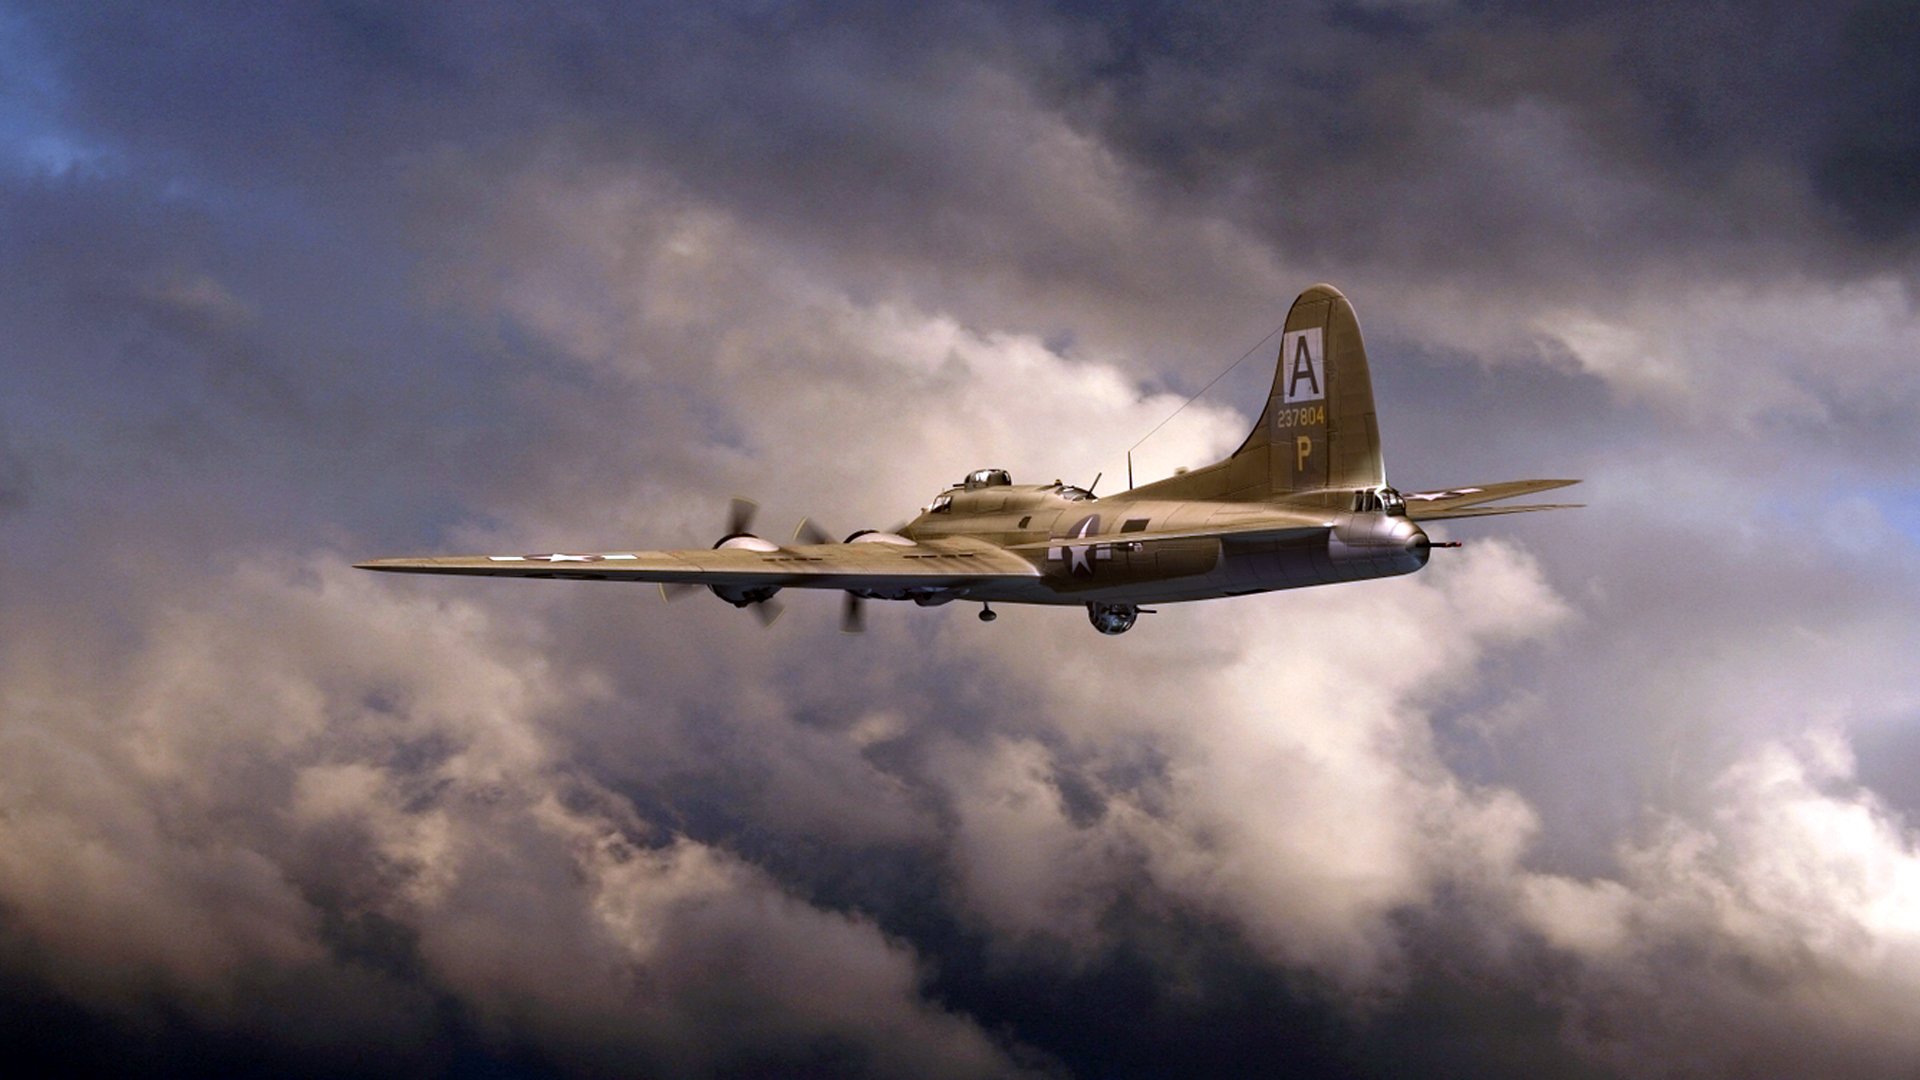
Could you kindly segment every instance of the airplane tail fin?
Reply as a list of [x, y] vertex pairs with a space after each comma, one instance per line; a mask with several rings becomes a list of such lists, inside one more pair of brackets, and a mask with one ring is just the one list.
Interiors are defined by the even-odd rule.
[[1385, 477], [1368, 364], [1357, 317], [1350, 302], [1333, 286], [1318, 283], [1298, 296], [1287, 315], [1270, 395], [1255, 427], [1240, 448], [1224, 461], [1134, 490], [1145, 497], [1256, 501], [1325, 490], [1331, 505], [1345, 505], [1354, 490], [1384, 487]]

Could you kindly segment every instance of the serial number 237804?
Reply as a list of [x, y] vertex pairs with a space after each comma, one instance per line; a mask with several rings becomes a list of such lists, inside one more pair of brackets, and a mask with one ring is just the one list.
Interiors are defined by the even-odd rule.
[[1289, 428], [1324, 424], [1326, 421], [1324, 404], [1280, 408], [1276, 413], [1276, 427]]

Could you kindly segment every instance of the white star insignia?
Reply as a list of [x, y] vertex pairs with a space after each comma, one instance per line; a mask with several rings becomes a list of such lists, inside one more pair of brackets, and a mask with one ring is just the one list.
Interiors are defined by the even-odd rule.
[[[1112, 553], [1108, 546], [1097, 545], [1065, 545], [1064, 552], [1068, 565], [1070, 574], [1078, 574], [1083, 571], [1090, 577], [1094, 572], [1092, 559], [1111, 559]], [[1084, 539], [1093, 531], [1096, 521], [1090, 516], [1076, 529], [1071, 538]], [[1059, 549], [1050, 549], [1050, 557], [1055, 557], [1052, 552]]]

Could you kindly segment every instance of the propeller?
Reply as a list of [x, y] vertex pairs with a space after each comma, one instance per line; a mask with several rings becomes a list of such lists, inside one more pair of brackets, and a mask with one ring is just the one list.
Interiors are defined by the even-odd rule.
[[[730, 499], [727, 521], [727, 530], [722, 539], [750, 533], [759, 508], [757, 503], [741, 497]], [[845, 592], [840, 627], [845, 633], [863, 633], [865, 628], [865, 598], [851, 592]], [[794, 541], [810, 545], [832, 544], [837, 542], [833, 535], [812, 518], [802, 518], [794, 532]], [[774, 597], [747, 604], [763, 626], [771, 626], [784, 613], [784, 605]], [[661, 583], [659, 587], [664, 600], [671, 602], [698, 591], [703, 591], [708, 587], [690, 583]], [[892, 531], [906, 527], [904, 521]]]
[[[841, 617], [841, 630], [845, 633], [863, 633], [865, 628], [865, 599], [854, 592], [848, 591], [844, 595]], [[796, 541], [811, 545], [832, 544], [838, 542], [832, 533], [811, 518], [803, 518], [795, 529], [794, 537]]]
[[784, 611], [784, 604], [776, 598], [770, 598], [754, 602], [748, 605], [749, 609], [754, 613], [759, 620], [763, 628], [771, 627], [779, 618]]
[[730, 500], [727, 530], [724, 536], [729, 537], [751, 532], [751, 527], [758, 510], [758, 504], [751, 500], [736, 496]]
[[[751, 533], [751, 528], [758, 511], [758, 504], [749, 499], [737, 496], [730, 499], [725, 531], [715, 547], [729, 538]], [[664, 601], [673, 602], [698, 592], [706, 591], [707, 586], [691, 583], [675, 582], [671, 583], [660, 583], [659, 588]], [[762, 615], [763, 621], [770, 624], [779, 612], [777, 608], [772, 616]], [[756, 609], [763, 608], [765, 604], [755, 604]]]
[[[846, 634], [864, 634], [866, 630], [866, 599], [850, 592], [841, 605], [841, 633]], [[793, 528], [793, 538], [804, 544], [840, 544], [825, 527], [810, 517], [803, 517], [797, 527]]]

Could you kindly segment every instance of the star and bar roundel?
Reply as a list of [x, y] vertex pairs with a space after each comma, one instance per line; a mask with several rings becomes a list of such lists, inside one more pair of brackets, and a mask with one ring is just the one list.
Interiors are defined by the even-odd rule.
[[[1049, 562], [1065, 561], [1069, 573], [1074, 576], [1090, 576], [1094, 574], [1096, 561], [1111, 560], [1113, 553], [1111, 544], [1104, 543], [1088, 544], [1070, 544], [1063, 543], [1050, 546], [1047, 550], [1047, 558]], [[1083, 518], [1073, 526], [1061, 540], [1082, 539], [1099, 534], [1100, 515], [1092, 514]]]
[[581, 554], [559, 553], [539, 553], [535, 554], [487, 556], [490, 562], [535, 562], [558, 563], [580, 562], [585, 563], [605, 561], [634, 560], [638, 557], [632, 554]]

